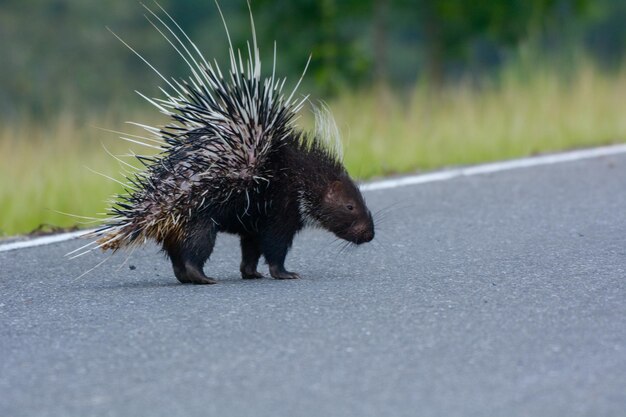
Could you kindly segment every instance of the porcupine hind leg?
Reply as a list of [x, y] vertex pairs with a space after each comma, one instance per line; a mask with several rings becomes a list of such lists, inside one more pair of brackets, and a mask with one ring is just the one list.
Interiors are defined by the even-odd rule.
[[243, 279], [254, 279], [263, 278], [263, 275], [257, 271], [258, 262], [261, 255], [260, 243], [258, 237], [253, 235], [245, 235], [241, 237], [240, 244], [241, 242], [242, 259], [240, 267], [241, 275]]
[[287, 236], [280, 234], [266, 233], [261, 240], [261, 246], [262, 252], [269, 266], [271, 276], [276, 279], [296, 279], [300, 278], [298, 273], [286, 271], [284, 264], [286, 256], [291, 246], [293, 240], [294, 234]]
[[215, 284], [217, 281], [206, 276], [203, 271], [203, 267], [213, 250], [216, 238], [217, 232], [213, 227], [206, 229], [197, 229], [188, 235], [182, 243], [176, 244], [168, 244], [168, 242], [164, 242], [164, 248], [168, 254], [171, 260], [176, 278], [182, 283], [203, 284]]

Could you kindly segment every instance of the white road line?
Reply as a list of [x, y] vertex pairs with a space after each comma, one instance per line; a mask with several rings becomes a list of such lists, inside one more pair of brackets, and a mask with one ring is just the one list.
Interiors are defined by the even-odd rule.
[[626, 153], [626, 144], [616, 145], [589, 149], [579, 150], [555, 154], [545, 155], [485, 164], [463, 168], [453, 169], [419, 175], [407, 176], [401, 177], [394, 179], [382, 180], [364, 184], [360, 187], [362, 191], [371, 191], [434, 182], [449, 180], [455, 178], [486, 174], [523, 168], [554, 164], [580, 160]]
[[[473, 176], [538, 166], [555, 164], [626, 153], [626, 144], [615, 145], [567, 152], [556, 154], [538, 156], [473, 166], [465, 168], [451, 169], [437, 172], [401, 177], [394, 179], [376, 181], [364, 184], [360, 187], [362, 191], [372, 191], [449, 180], [461, 177]], [[28, 240], [9, 243], [0, 245], [0, 252], [8, 251], [45, 245], [70, 240], [93, 231], [93, 229], [41, 237]]]
[[19, 241], [0, 245], [0, 252], [46, 245], [54, 243], [61, 242], [73, 239], [94, 231], [90, 229], [91, 230], [85, 230], [63, 233], [40, 237], [23, 241]]

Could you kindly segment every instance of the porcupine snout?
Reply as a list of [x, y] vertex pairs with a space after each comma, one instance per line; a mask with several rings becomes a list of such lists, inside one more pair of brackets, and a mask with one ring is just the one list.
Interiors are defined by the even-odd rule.
[[352, 227], [352, 231], [355, 237], [353, 241], [354, 243], [359, 244], [366, 243], [372, 241], [375, 235], [374, 226], [373, 220], [371, 214], [367, 213], [369, 214], [367, 218], [358, 222]]
[[358, 245], [372, 241], [374, 238], [374, 221], [371, 214], [368, 209], [367, 212], [360, 216], [355, 220], [352, 223], [342, 234], [336, 233], [341, 238], [356, 244]]

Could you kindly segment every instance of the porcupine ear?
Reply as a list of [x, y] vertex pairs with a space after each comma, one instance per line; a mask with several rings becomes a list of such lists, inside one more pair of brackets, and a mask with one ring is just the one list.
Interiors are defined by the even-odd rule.
[[323, 198], [324, 202], [332, 206], [335, 206], [341, 203], [343, 192], [343, 185], [340, 180], [336, 180], [331, 183], [326, 189], [324, 193]]

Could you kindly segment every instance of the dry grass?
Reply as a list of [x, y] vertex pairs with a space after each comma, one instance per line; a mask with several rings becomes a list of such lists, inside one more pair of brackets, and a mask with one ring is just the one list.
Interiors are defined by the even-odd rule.
[[378, 99], [372, 94], [365, 93], [342, 97], [331, 104], [346, 144], [346, 163], [354, 175], [368, 177], [417, 170], [429, 170], [452, 165], [463, 165], [519, 157], [539, 153], [626, 141], [626, 108], [623, 101], [626, 96], [626, 72], [611, 76], [601, 76], [592, 66], [583, 66], [568, 81], [562, 80], [556, 72], [547, 70], [535, 73], [530, 79], [523, 81], [511, 76], [498, 84], [478, 91], [468, 86], [455, 86], [436, 94], [423, 87], [416, 88], [409, 100], [403, 102], [388, 96]]
[[104, 119], [77, 120], [65, 113], [48, 126], [42, 126], [27, 122], [1, 127], [0, 132], [0, 225], [0, 236], [28, 232], [41, 225], [60, 227], [70, 227], [86, 220], [59, 213], [59, 212], [92, 217], [102, 212], [106, 206], [105, 201], [113, 194], [120, 191], [120, 185], [91, 171], [101, 172], [116, 178], [121, 178], [119, 164], [103, 150], [103, 144], [115, 154], [127, 153], [129, 148], [136, 148], [116, 139], [115, 134], [102, 131], [98, 127], [105, 126], [115, 128], [121, 126], [118, 121]]
[[[416, 87], [409, 99], [400, 99], [388, 93], [358, 92], [329, 102], [344, 138], [346, 163], [351, 173], [360, 178], [512, 158], [538, 153], [626, 141], [626, 112], [623, 101], [626, 96], [626, 72], [609, 76], [601, 74], [590, 65], [583, 65], [565, 82], [556, 71], [538, 70], [525, 80], [509, 75], [490, 87], [477, 90], [468, 86], [449, 87], [437, 93], [420, 86]], [[120, 179], [120, 165], [101, 148], [102, 142], [114, 153], [127, 153], [129, 145], [116, 139], [117, 135], [99, 130], [95, 126], [127, 130], [116, 118], [98, 117], [88, 120], [77, 120], [65, 113], [51, 125], [39, 126], [27, 120], [0, 127], [0, 234], [9, 235], [27, 232], [41, 224], [68, 226], [76, 224], [78, 219], [57, 213], [57, 211], [89, 216], [103, 212], [108, 197], [121, 190], [117, 183], [91, 172], [86, 167]], [[146, 120], [142, 116], [129, 119]]]

